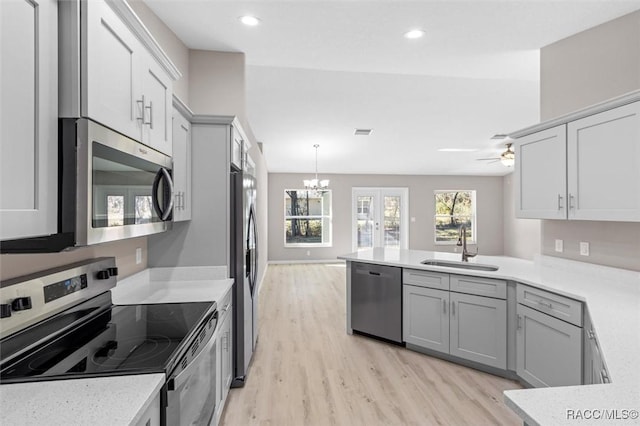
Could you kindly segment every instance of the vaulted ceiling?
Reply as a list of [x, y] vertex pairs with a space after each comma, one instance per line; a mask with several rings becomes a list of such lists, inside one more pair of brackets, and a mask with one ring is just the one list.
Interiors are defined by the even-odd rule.
[[[640, 1], [594, 0], [405, 1], [401, 0], [281, 1], [144, 0], [189, 48], [246, 53], [247, 115], [257, 139], [262, 142], [269, 172], [312, 172], [314, 168], [314, 144], [319, 144], [318, 163], [320, 173], [453, 174], [482, 175], [502, 175], [511, 171], [498, 162], [480, 161], [476, 159], [497, 157], [504, 148], [504, 142], [490, 137], [516, 130], [539, 121], [539, 48], [640, 8]], [[247, 27], [237, 19], [245, 14], [260, 18], [260, 25]], [[417, 27], [426, 33], [420, 39], [406, 39], [402, 34]], [[371, 136], [354, 136], [355, 128], [372, 128]], [[442, 147], [475, 150], [471, 152], [441, 152]]]

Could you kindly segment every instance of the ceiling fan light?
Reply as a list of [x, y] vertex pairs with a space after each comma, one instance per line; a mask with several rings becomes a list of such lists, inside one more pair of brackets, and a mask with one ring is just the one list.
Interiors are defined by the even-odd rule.
[[515, 162], [515, 156], [513, 152], [509, 151], [508, 151], [506, 152], [505, 152], [501, 155], [500, 160], [503, 165], [507, 167], [513, 167]]

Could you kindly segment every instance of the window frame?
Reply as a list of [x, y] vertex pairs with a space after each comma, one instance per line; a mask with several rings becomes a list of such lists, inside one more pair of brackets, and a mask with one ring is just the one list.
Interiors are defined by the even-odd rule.
[[476, 245], [478, 240], [477, 229], [477, 191], [470, 189], [453, 189], [451, 190], [433, 190], [433, 197], [434, 204], [433, 211], [433, 225], [434, 238], [433, 236], [434, 245], [439, 246], [453, 246], [457, 244], [457, 241], [438, 241], [437, 239], [436, 218], [441, 217], [467, 217], [467, 215], [444, 215], [436, 213], [436, 198], [437, 194], [444, 193], [467, 192], [471, 193], [471, 205], [472, 211], [470, 216], [472, 225], [471, 230], [472, 239], [467, 239], [467, 244]]
[[[316, 190], [310, 189], [283, 189], [283, 206], [284, 210], [283, 227], [283, 243], [285, 248], [318, 247], [332, 247], [333, 238], [332, 237], [333, 226], [332, 221], [333, 195], [331, 189]], [[299, 215], [295, 216], [287, 214], [287, 192], [293, 192], [291, 191], [301, 192], [318, 191], [327, 192], [329, 195], [329, 203], [328, 214], [312, 215]], [[291, 243], [287, 242], [287, 228], [286, 224], [289, 219], [314, 220], [320, 220], [323, 226], [322, 235], [323, 241], [325, 235], [324, 220], [328, 219], [329, 228], [327, 237], [328, 241], [299, 243]], [[320, 211], [324, 212], [324, 199], [321, 199], [322, 205]]]

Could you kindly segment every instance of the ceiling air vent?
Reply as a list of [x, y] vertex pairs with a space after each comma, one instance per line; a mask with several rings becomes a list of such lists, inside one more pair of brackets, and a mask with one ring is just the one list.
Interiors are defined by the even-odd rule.
[[354, 135], [367, 136], [368, 136], [371, 134], [372, 130], [373, 129], [355, 129]]

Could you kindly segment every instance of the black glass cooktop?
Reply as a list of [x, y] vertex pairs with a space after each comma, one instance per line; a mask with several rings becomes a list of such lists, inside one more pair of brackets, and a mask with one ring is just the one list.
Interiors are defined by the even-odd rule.
[[19, 359], [2, 366], [0, 381], [4, 383], [84, 376], [161, 372], [167, 372], [170, 363], [175, 362], [185, 348], [184, 340], [204, 318], [213, 304], [209, 302], [144, 305], [125, 305], [113, 306], [109, 309], [58, 337], [54, 340], [41, 345]]

